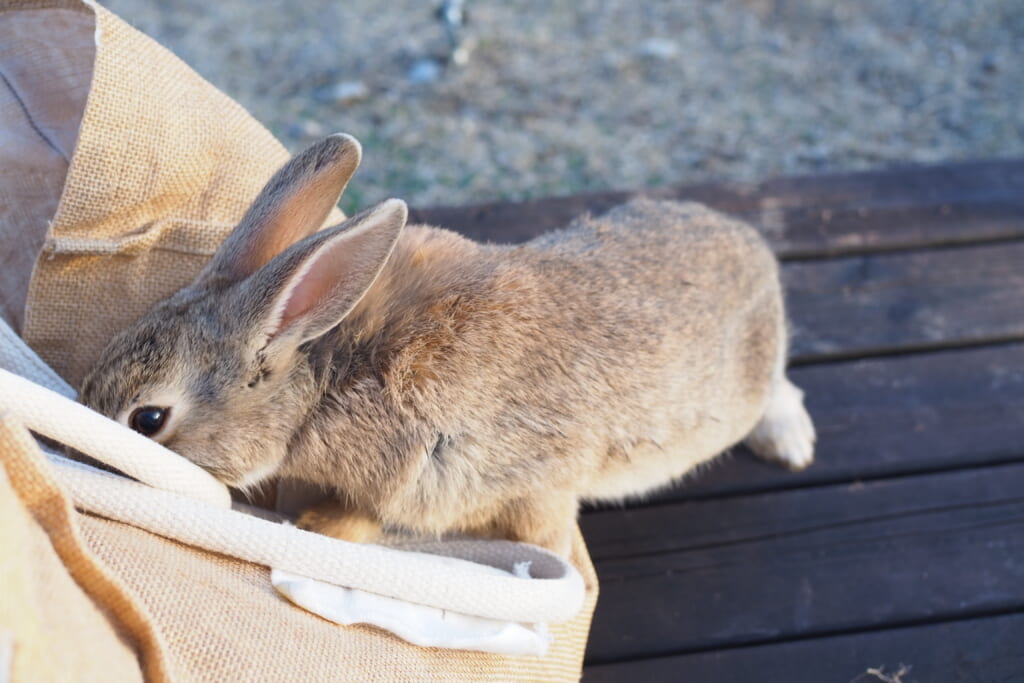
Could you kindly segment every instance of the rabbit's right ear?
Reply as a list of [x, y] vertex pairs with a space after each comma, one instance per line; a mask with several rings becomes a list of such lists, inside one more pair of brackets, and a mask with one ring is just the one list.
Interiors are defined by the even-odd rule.
[[253, 203], [239, 224], [220, 246], [210, 262], [196, 278], [194, 285], [201, 286], [217, 281], [230, 283], [242, 280], [258, 270], [290, 246], [317, 231], [335, 205], [361, 160], [361, 146], [355, 138], [342, 134], [335, 134], [317, 142], [285, 164], [270, 180]]
[[296, 346], [323, 334], [338, 324], [360, 300], [371, 286], [386, 263], [407, 220], [407, 208], [403, 200], [391, 199], [358, 214], [337, 227], [317, 233], [288, 249], [243, 283], [234, 294], [232, 307], [247, 316], [246, 327], [252, 331], [254, 343], [272, 353], [277, 349]]

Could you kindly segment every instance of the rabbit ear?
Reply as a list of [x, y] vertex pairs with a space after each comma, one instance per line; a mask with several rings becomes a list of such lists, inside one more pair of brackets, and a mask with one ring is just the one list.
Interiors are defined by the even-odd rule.
[[335, 134], [317, 142], [285, 164], [270, 180], [234, 230], [221, 245], [210, 262], [197, 277], [195, 284], [202, 285], [217, 280], [236, 282], [251, 275], [293, 244], [319, 230], [361, 161], [361, 146], [355, 138], [342, 134]]
[[407, 206], [402, 200], [391, 199], [357, 215], [335, 228], [315, 234], [285, 251], [243, 284], [238, 310], [259, 312], [255, 322], [259, 335], [265, 343], [284, 337], [296, 345], [320, 336], [338, 324], [352, 309], [371, 286], [387, 260], [407, 219]]

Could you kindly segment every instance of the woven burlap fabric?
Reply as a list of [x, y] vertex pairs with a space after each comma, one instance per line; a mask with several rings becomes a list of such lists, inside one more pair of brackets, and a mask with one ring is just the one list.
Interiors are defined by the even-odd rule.
[[[124, 681], [139, 679], [138, 664], [129, 643], [138, 650], [147, 681], [569, 681], [578, 680], [596, 592], [589, 590], [586, 607], [572, 621], [552, 627], [554, 642], [546, 657], [510, 657], [466, 651], [416, 647], [370, 627], [342, 628], [293, 606], [272, 590], [267, 568], [184, 546], [122, 523], [74, 513], [37, 445], [23, 427], [0, 420], [0, 459], [13, 484], [14, 495], [6, 496], [7, 479], [0, 476], [0, 557], [6, 598], [0, 605], [0, 628], [15, 632], [15, 680]], [[585, 581], [592, 590], [597, 582], [579, 534], [574, 545], [574, 562], [583, 568]]]
[[77, 525], [79, 517], [64, 496], [29, 432], [11, 419], [0, 417], [0, 626], [0, 636], [11, 634], [13, 642], [13, 681], [92, 681], [101, 682], [142, 680], [143, 670], [148, 680], [167, 680], [167, 663], [162, 642], [148, 614], [116, 575], [110, 572], [84, 544]]
[[579, 534], [574, 541], [574, 563], [580, 567], [589, 588], [586, 606], [574, 620], [551, 627], [555, 639], [546, 658], [513, 657], [412, 646], [372, 627], [341, 627], [294, 607], [271, 589], [268, 569], [196, 549], [117, 522], [74, 513], [40, 450], [23, 427], [0, 419], [0, 459], [15, 491], [7, 496], [8, 478], [0, 476], [0, 565], [3, 569], [5, 599], [0, 606], [0, 628], [14, 631], [17, 651], [15, 680], [127, 681], [139, 679], [138, 665], [131, 646], [137, 649], [148, 680], [203, 681], [569, 681], [578, 680], [590, 618], [596, 599], [596, 579]]
[[344, 628], [295, 608], [272, 590], [267, 569], [173, 543], [134, 528], [86, 516], [81, 527], [92, 548], [140, 596], [158, 624], [167, 643], [174, 680], [305, 681], [572, 681], [578, 679], [594, 592], [580, 617], [552, 628], [556, 640], [545, 658], [522, 657], [514, 658], [464, 651], [424, 648], [407, 644], [385, 632], [362, 626]]
[[[28, 343], [75, 387], [110, 338], [160, 299], [188, 284], [236, 222], [269, 177], [289, 157], [281, 144], [237, 103], [225, 96], [161, 46], [98, 6], [95, 10], [98, 41], [85, 108], [60, 201], [32, 274], [21, 333]], [[28, 2], [8, 0], [0, 4], [4, 12], [94, 12], [81, 2]], [[328, 221], [336, 224], [343, 216], [336, 211]]]
[[[97, 36], [92, 70], [76, 68], [67, 78], [91, 78], [84, 106], [72, 97], [61, 99], [60, 131], [69, 131], [65, 114], [76, 106], [83, 107], [77, 138], [45, 142], [59, 153], [35, 169], [49, 180], [40, 184], [35, 212], [0, 212], [0, 237], [17, 236], [25, 244], [42, 243], [27, 292], [21, 335], [65, 378], [76, 387], [109, 338], [153, 304], [190, 281], [287, 154], [280, 144], [243, 110], [164, 49], [101, 8], [70, 0], [34, 1], [0, 0], [0, 23], [15, 13], [60, 13], [60, 22], [38, 14], [36, 25], [82, 30], [82, 17]], [[74, 577], [112, 624], [137, 651], [149, 679], [203, 680], [577, 680], [596, 595], [596, 579], [581, 539], [577, 538], [573, 557], [588, 586], [585, 608], [573, 621], [553, 627], [554, 643], [546, 658], [510, 658], [487, 654], [417, 648], [375, 629], [338, 627], [288, 604], [271, 590], [266, 568], [211, 554], [108, 520], [72, 513], [31, 518], [49, 538], [60, 529], [81, 527], [81, 536], [60, 532], [74, 555], [97, 569], [117, 590], [96, 593]], [[47, 98], [35, 99], [16, 92], [30, 129], [45, 130]], [[20, 199], [21, 175], [0, 175], [0, 196]], [[49, 471], [39, 451], [21, 447], [18, 462], [30, 462], [33, 471]], [[0, 51], [0, 60], [19, 60], [30, 53], [16, 47]], [[68, 510], [68, 500], [50, 490], [46, 495]], [[64, 181], [58, 203], [52, 195], [58, 175]], [[57, 33], [42, 47], [62, 45]], [[52, 220], [38, 216], [56, 205]], [[64, 42], [82, 51], [81, 40]], [[35, 65], [54, 63], [37, 55]], [[337, 210], [327, 223], [341, 220]]]

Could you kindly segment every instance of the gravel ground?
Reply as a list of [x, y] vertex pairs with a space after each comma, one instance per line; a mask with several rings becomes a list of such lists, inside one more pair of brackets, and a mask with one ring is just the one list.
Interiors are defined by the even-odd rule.
[[372, 0], [273, 2], [262, 0], [108, 0], [107, 7], [172, 49], [208, 79], [244, 104], [294, 151], [325, 132], [347, 131], [364, 142], [364, 163], [342, 206], [350, 210], [387, 196], [400, 196], [420, 207], [712, 180], [733, 180], [904, 163], [1024, 154], [1024, 3], [1020, 0], [757, 0], [470, 0], [466, 37], [472, 53], [466, 65], [437, 68], [449, 47], [435, 10], [441, 0]]

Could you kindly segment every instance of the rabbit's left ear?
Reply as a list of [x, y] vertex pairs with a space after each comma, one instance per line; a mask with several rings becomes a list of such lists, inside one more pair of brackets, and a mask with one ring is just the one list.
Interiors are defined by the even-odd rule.
[[357, 215], [335, 228], [312, 235], [281, 254], [243, 283], [240, 292], [242, 309], [256, 312], [252, 332], [266, 342], [284, 341], [296, 346], [324, 334], [342, 320], [366, 293], [387, 261], [407, 220], [407, 206], [402, 200], [391, 199]]
[[197, 277], [194, 286], [201, 286], [214, 282], [237, 282], [249, 276], [293, 244], [319, 230], [361, 161], [361, 146], [354, 137], [338, 133], [319, 141], [287, 162], [268, 182], [238, 225], [220, 246], [210, 262]]

